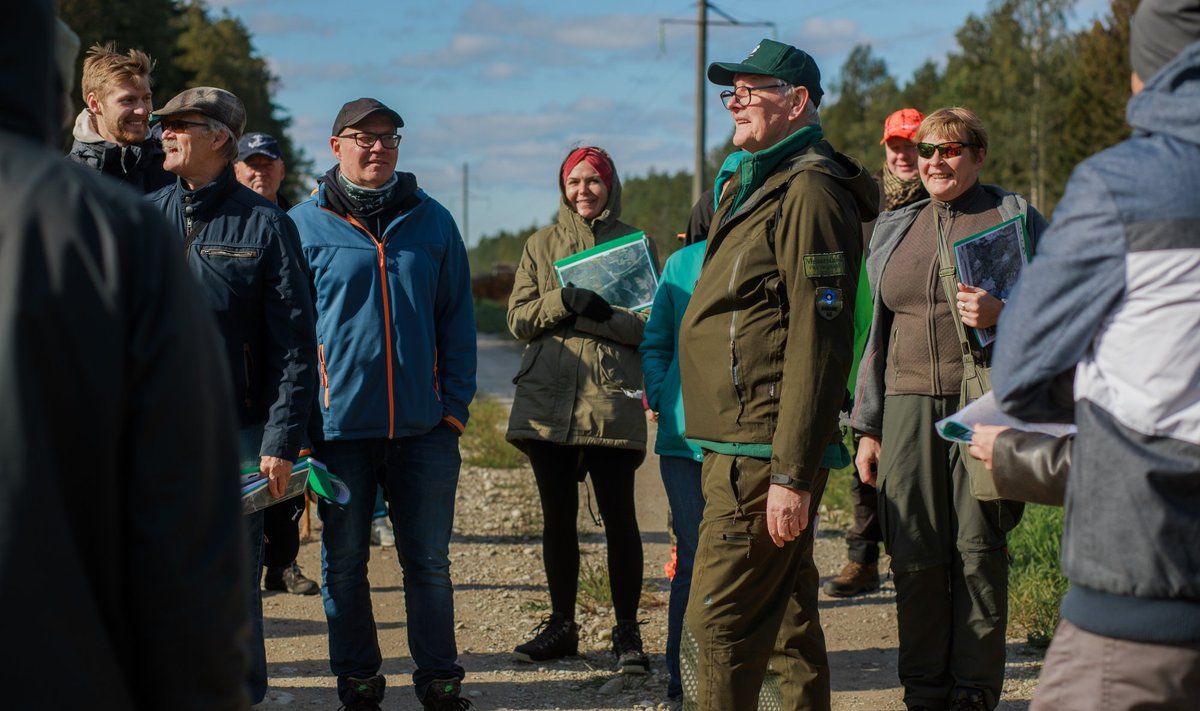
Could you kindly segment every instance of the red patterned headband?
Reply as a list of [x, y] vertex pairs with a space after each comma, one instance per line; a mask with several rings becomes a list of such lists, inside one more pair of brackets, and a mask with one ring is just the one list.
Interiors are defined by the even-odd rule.
[[582, 161], [586, 161], [598, 174], [608, 189], [612, 189], [614, 167], [610, 157], [601, 149], [594, 147], [582, 147], [572, 151], [564, 161], [561, 176], [561, 182], [565, 186], [568, 177], [575, 167]]

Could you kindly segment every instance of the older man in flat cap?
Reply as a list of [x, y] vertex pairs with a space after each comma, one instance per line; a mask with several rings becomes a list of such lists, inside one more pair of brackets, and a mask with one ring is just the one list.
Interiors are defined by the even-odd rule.
[[[1071, 583], [1034, 700], [1033, 709], [1196, 709], [1200, 699], [1200, 198], [1200, 0], [1143, 0], [1133, 18], [1131, 30], [1132, 96], [1125, 111], [1133, 136], [1076, 166], [1036, 257], [1026, 268], [1001, 317], [991, 376], [999, 407], [1028, 422], [1073, 418], [1078, 428], [1066, 493], [1062, 564]], [[1074, 408], [1064, 409], [1050, 396], [1055, 375], [1074, 369]]]
[[813, 562], [813, 518], [830, 468], [850, 463], [837, 428], [853, 356], [855, 291], [862, 252], [862, 221], [875, 218], [880, 192], [862, 165], [839, 153], [824, 139], [817, 111], [822, 95], [819, 70], [811, 56], [795, 47], [765, 39], [740, 63], [714, 63], [707, 69], [710, 81], [730, 88], [720, 94], [734, 124], [733, 144], [749, 152], [725, 187], [709, 232], [703, 268], [680, 327], [679, 356], [688, 439], [703, 448], [702, 485], [706, 500], [687, 611], [687, 625], [696, 640], [698, 652], [698, 708], [711, 711], [755, 708], [769, 661], [779, 674], [784, 709], [829, 709], [830, 701], [828, 660], [817, 611], [818, 574]]
[[[242, 101], [226, 90], [209, 87], [188, 88], [155, 112], [163, 128], [164, 168], [179, 177], [176, 182], [146, 197], [180, 229], [185, 259], [216, 319], [237, 406], [241, 466], [258, 470], [276, 496], [282, 494], [304, 441], [316, 375], [314, 311], [305, 270], [300, 260], [299, 239], [294, 224], [277, 206], [236, 181], [232, 166], [246, 119]], [[246, 515], [252, 625], [250, 691], [254, 704], [265, 698], [267, 680], [259, 581], [262, 575], [263, 513]]]

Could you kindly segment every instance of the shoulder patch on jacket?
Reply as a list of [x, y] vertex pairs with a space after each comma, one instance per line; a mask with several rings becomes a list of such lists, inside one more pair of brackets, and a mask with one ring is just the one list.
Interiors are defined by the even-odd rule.
[[806, 277], [813, 278], [841, 276], [847, 274], [844, 253], [840, 252], [807, 254], [803, 258], [804, 272]]
[[827, 320], [831, 320], [837, 317], [843, 310], [844, 302], [841, 289], [828, 287], [819, 287], [816, 291], [817, 298], [816, 307], [819, 315]]

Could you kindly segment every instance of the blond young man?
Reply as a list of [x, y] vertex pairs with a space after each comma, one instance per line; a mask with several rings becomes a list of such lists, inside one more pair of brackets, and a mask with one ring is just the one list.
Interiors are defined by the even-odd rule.
[[145, 193], [151, 192], [173, 181], [174, 177], [162, 168], [164, 156], [159, 137], [151, 132], [149, 122], [153, 106], [150, 74], [155, 63], [146, 53], [132, 48], [125, 54], [116, 53], [114, 43], [92, 46], [84, 63], [81, 86], [85, 108], [76, 119], [73, 131], [74, 142], [68, 158], [123, 181]]

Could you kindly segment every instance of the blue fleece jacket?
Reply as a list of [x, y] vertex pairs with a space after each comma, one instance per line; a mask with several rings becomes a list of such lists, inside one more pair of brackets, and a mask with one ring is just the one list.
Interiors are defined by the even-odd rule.
[[700, 448], [684, 439], [684, 412], [678, 361], [678, 336], [681, 321], [700, 273], [704, 256], [705, 240], [676, 251], [666, 262], [640, 347], [645, 390], [650, 408], [658, 413], [658, 422], [655, 452], [661, 456], [671, 456], [701, 461], [703, 457]]
[[294, 207], [289, 214], [297, 227], [315, 291], [320, 382], [314, 411], [324, 440], [395, 438], [428, 432], [443, 420], [461, 432], [468, 420], [468, 406], [476, 390], [476, 334], [466, 249], [450, 212], [418, 188], [416, 206], [398, 215], [378, 237], [331, 209], [324, 182], [314, 197]]

